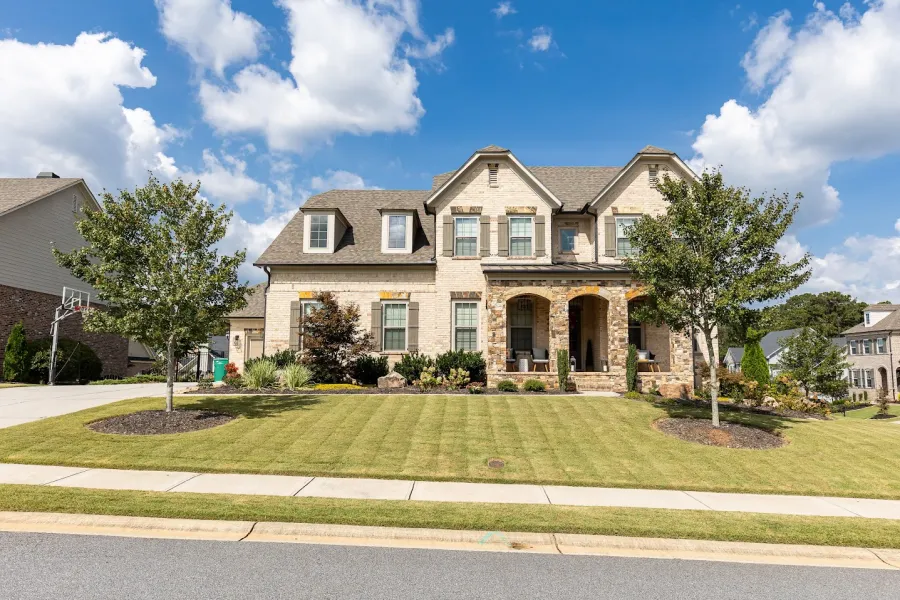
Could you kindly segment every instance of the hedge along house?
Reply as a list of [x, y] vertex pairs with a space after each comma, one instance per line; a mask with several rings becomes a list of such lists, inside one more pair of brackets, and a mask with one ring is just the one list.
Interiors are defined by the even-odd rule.
[[[27, 337], [33, 339], [48, 338], [56, 307], [60, 304], [62, 289], [66, 286], [91, 292], [91, 305], [103, 306], [95, 292], [58, 265], [52, 253], [52, 247], [67, 252], [86, 243], [74, 226], [85, 210], [100, 210], [99, 205], [82, 178], [61, 178], [50, 172], [42, 172], [35, 178], [0, 178], [0, 363], [3, 358], [7, 338], [13, 326], [20, 321], [24, 323]], [[129, 341], [116, 335], [84, 332], [81, 317], [71, 317], [61, 322], [59, 335], [89, 346], [102, 362], [104, 375], [121, 376], [126, 374], [129, 354]]]
[[416, 351], [433, 355], [452, 349], [482, 351], [487, 361], [489, 385], [506, 378], [520, 381], [534, 376], [556, 386], [557, 350], [567, 349], [575, 364], [573, 377], [581, 389], [624, 391], [626, 354], [630, 342], [645, 352], [641, 382], [677, 389], [693, 386], [693, 355], [690, 337], [632, 319], [632, 310], [642, 299], [641, 287], [621, 261], [631, 252], [626, 230], [642, 215], [662, 213], [666, 206], [655, 185], [664, 174], [679, 178], [695, 176], [673, 152], [647, 145], [623, 167], [525, 167], [510, 150], [490, 145], [476, 152], [458, 169], [434, 177], [432, 189], [419, 191], [335, 190], [310, 198], [255, 264], [268, 272], [263, 340], [266, 355], [288, 347], [302, 351], [302, 319], [314, 306], [317, 292], [332, 291], [340, 301], [359, 304], [363, 325], [373, 332], [379, 352], [396, 361], [402, 354]]

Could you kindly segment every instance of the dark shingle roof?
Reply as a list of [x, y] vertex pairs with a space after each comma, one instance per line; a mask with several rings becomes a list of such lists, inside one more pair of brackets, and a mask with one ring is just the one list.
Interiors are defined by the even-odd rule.
[[492, 144], [478, 150], [477, 152], [508, 152], [508, 149]]
[[0, 215], [4, 214], [51, 194], [82, 181], [78, 178], [0, 178]]
[[[579, 211], [587, 204], [621, 171], [622, 167], [606, 167], [584, 166], [569, 167], [563, 166], [537, 166], [526, 168], [551, 191], [563, 204], [563, 210], [572, 211]], [[432, 191], [436, 190], [452, 177], [456, 171], [450, 171], [433, 177]]]
[[782, 340], [792, 336], [802, 331], [798, 328], [795, 329], [771, 332], [765, 335], [760, 341], [764, 353], [767, 358], [780, 349], [780, 343]]
[[647, 145], [639, 152], [642, 154], [646, 153], [655, 154], [668, 154], [672, 155], [676, 153], [669, 150], [655, 146]]
[[735, 364], [740, 365], [741, 363], [744, 351], [743, 347], [732, 347], [727, 349], [727, 354], [730, 354]]
[[900, 305], [871, 305], [864, 310], [869, 311], [884, 312], [893, 311], [873, 325], [867, 327], [865, 323], [861, 323], [843, 332], [845, 335], [872, 332], [900, 331]]
[[[350, 226], [337, 244], [335, 253], [303, 253], [303, 209], [298, 212], [255, 263], [259, 265], [354, 264], [433, 264], [434, 218], [425, 215], [424, 202], [431, 192], [426, 190], [403, 191], [389, 190], [334, 190], [309, 198], [303, 208], [338, 209]], [[380, 210], [415, 210], [418, 217], [419, 229], [413, 241], [413, 252], [409, 254], [387, 254], [381, 252], [382, 218]]]
[[231, 318], [264, 318], [265, 314], [265, 290], [266, 284], [262, 283], [252, 287], [249, 289], [246, 297], [248, 302], [246, 308], [233, 312], [227, 316]]

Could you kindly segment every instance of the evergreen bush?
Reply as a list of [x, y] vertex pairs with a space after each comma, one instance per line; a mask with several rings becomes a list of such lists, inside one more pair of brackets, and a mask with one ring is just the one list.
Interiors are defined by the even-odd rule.
[[366, 355], [359, 358], [354, 365], [353, 376], [359, 383], [369, 385], [377, 383], [378, 378], [385, 376], [390, 372], [389, 362], [387, 356], [378, 356]]
[[401, 360], [394, 365], [394, 371], [401, 375], [411, 384], [421, 378], [421, 372], [426, 368], [436, 366], [434, 361], [430, 356], [413, 352], [402, 356]]
[[771, 376], [768, 363], [764, 352], [761, 346], [760, 341], [763, 336], [762, 332], [757, 331], [752, 328], [748, 328], [746, 336], [746, 341], [743, 356], [741, 362], [741, 371], [745, 379], [749, 380], [756, 381], [758, 385], [755, 389], [755, 395], [761, 397], [765, 394], [768, 387], [771, 381]]
[[19, 322], [12, 329], [6, 343], [2, 374], [5, 381], [12, 382], [24, 382], [27, 380], [30, 368], [30, 360], [23, 322]]
[[472, 382], [486, 382], [486, 364], [481, 352], [473, 352], [462, 350], [450, 351], [438, 355], [434, 363], [439, 374], [449, 378], [452, 369], [469, 371], [469, 376]]
[[636, 391], [637, 387], [638, 373], [637, 347], [633, 344], [630, 344], [628, 350], [626, 362], [626, 378], [627, 392]]

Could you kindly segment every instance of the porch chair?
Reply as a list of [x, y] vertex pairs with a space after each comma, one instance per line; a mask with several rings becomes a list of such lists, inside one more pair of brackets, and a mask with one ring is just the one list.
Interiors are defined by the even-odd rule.
[[513, 348], [507, 348], [506, 365], [506, 371], [508, 372], [516, 370], [516, 362], [515, 353]]
[[549, 361], [547, 349], [532, 348], [532, 370], [536, 372], [539, 365], [543, 365], [545, 371], [549, 372]]

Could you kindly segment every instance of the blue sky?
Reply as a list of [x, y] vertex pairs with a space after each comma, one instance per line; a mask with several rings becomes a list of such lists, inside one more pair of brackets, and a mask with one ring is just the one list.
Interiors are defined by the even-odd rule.
[[[698, 169], [721, 164], [732, 183], [805, 194], [797, 225], [782, 247], [787, 255], [814, 254], [814, 276], [806, 290], [838, 289], [871, 301], [900, 297], [900, 202], [888, 174], [900, 172], [900, 111], [889, 102], [900, 95], [900, 38], [900, 0], [814, 5], [807, 1], [643, 3], [499, 1], [328, 0], [166, 0], [21, 3], [0, 1], [0, 176], [29, 176], [42, 168], [88, 179], [95, 191], [139, 184], [149, 168], [163, 177], [200, 177], [210, 198], [230, 206], [238, 213], [226, 247], [245, 247], [254, 259], [307, 196], [332, 187], [422, 188], [430, 186], [430, 175], [456, 168], [477, 148], [492, 143], [510, 148], [527, 165], [623, 165], [646, 143], [670, 148]], [[259, 279], [249, 265], [242, 273]]]

